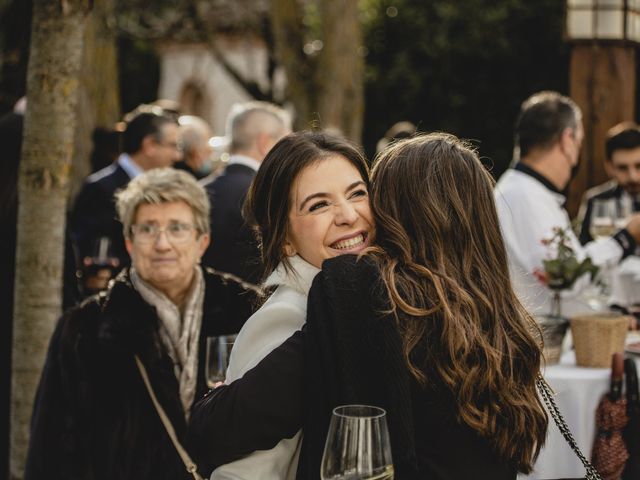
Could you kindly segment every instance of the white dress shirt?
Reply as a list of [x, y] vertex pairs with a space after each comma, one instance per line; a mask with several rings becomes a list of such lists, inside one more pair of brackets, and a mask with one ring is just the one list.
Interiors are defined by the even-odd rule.
[[[500, 179], [495, 188], [495, 200], [501, 228], [507, 250], [512, 283], [516, 292], [520, 299], [533, 315], [548, 314], [551, 310], [552, 291], [538, 281], [533, 274], [535, 269], [543, 269], [543, 260], [550, 257], [549, 247], [542, 244], [542, 239], [551, 238], [553, 227], [564, 228], [579, 261], [589, 255], [596, 266], [617, 265], [623, 254], [623, 250], [618, 241], [612, 237], [593, 241], [583, 247], [573, 232], [568, 214], [564, 207], [565, 197], [551, 189], [540, 180], [523, 171], [509, 169]], [[580, 294], [589, 283], [588, 274], [578, 280], [571, 291], [562, 292], [562, 313], [566, 316], [594, 312]]]

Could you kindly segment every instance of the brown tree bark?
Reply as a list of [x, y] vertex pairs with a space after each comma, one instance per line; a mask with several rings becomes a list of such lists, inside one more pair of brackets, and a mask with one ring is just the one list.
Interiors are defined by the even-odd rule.
[[605, 156], [605, 140], [608, 129], [620, 122], [635, 119], [636, 91], [636, 50], [634, 46], [607, 44], [582, 44], [573, 46], [571, 55], [570, 76], [570, 95], [582, 110], [585, 135], [579, 168], [576, 177], [570, 182], [567, 208], [573, 218], [577, 212], [583, 195], [587, 189], [605, 182], [609, 178], [604, 168]]
[[316, 108], [315, 93], [313, 89], [314, 67], [314, 59], [305, 55], [303, 48], [305, 40], [305, 32], [303, 23], [301, 6], [298, 0], [272, 0], [271, 19], [275, 48], [275, 54], [279, 64], [284, 68], [287, 77], [286, 96], [293, 104], [296, 112], [295, 119], [295, 129], [301, 129], [310, 128]]
[[358, 142], [361, 141], [364, 106], [363, 80], [364, 64], [362, 52], [362, 36], [359, 18], [358, 2], [353, 0], [320, 0], [323, 45], [315, 73], [315, 87], [317, 91], [317, 105], [323, 127], [340, 130], [346, 137]]
[[90, 0], [34, 0], [30, 54], [27, 79], [27, 105], [18, 188], [19, 200], [17, 239], [12, 375], [10, 479], [18, 479], [23, 477], [31, 414], [34, 396], [50, 337], [61, 309], [61, 299], [65, 214], [69, 175], [73, 146], [78, 77], [82, 55], [82, 45], [85, 20], [91, 4]]
[[114, 30], [107, 25], [114, 14], [114, 0], [94, 0], [92, 11], [87, 19], [84, 36], [82, 63], [76, 112], [76, 128], [69, 197], [74, 198], [86, 176], [91, 172], [90, 157], [93, 146], [92, 135], [96, 127], [112, 128], [120, 117], [120, 105], [116, 40]]
[[357, 2], [352, 0], [318, 0], [321, 25], [322, 47], [318, 52], [308, 55], [304, 53], [304, 45], [307, 40], [302, 20], [300, 0], [273, 0], [271, 14], [277, 57], [287, 76], [288, 98], [292, 101], [296, 111], [296, 128], [309, 128], [313, 126], [337, 130], [356, 142], [361, 141], [364, 106], [363, 80], [364, 62], [362, 51], [362, 36]]

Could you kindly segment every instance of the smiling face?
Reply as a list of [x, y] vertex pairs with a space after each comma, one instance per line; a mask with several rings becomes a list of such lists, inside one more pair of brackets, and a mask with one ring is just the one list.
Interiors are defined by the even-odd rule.
[[[162, 230], [152, 239], [143, 239], [141, 234], [137, 239], [135, 232], [131, 239], [126, 239], [126, 245], [134, 266], [141, 278], [163, 293], [178, 305], [190, 287], [194, 273], [194, 269], [207, 246], [209, 242], [209, 234], [199, 234], [195, 228], [195, 221], [192, 209], [188, 204], [182, 201], [157, 204], [141, 204], [137, 209], [133, 224], [134, 227], [143, 225]], [[185, 238], [177, 241], [169, 237], [166, 229], [177, 224], [189, 225], [193, 227]]]
[[341, 155], [332, 155], [308, 166], [300, 172], [293, 183], [290, 193], [289, 221], [285, 252], [288, 256], [299, 255], [309, 263], [319, 268], [325, 259], [348, 253], [358, 253], [368, 246], [374, 232], [374, 225], [367, 188], [358, 169]]

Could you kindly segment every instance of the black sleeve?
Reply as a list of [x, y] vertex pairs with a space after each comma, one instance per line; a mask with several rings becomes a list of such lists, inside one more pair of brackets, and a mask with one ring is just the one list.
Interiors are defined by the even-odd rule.
[[298, 331], [268, 355], [255, 367], [238, 380], [210, 391], [205, 397], [194, 405], [190, 417], [187, 444], [201, 472], [207, 475], [216, 467], [239, 459], [257, 450], [265, 450], [275, 447], [281, 439], [293, 437], [301, 428], [303, 420], [304, 356], [304, 331]]
[[593, 203], [593, 199], [586, 200], [586, 206], [584, 215], [582, 219], [579, 236], [579, 240], [582, 245], [584, 245], [592, 241], [593, 239], [590, 233], [590, 226], [592, 211]]

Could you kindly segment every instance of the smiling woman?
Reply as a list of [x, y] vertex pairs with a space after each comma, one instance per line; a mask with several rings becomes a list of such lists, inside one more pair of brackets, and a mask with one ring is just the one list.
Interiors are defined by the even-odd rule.
[[[251, 186], [245, 205], [245, 215], [254, 226], [260, 239], [263, 259], [268, 277], [264, 286], [277, 288], [258, 311], [249, 319], [236, 339], [226, 378], [227, 384], [241, 377], [273, 350], [302, 328], [306, 319], [307, 298], [310, 287], [324, 260], [348, 253], [359, 253], [367, 247], [374, 234], [374, 225], [368, 195], [369, 175], [367, 163], [358, 149], [343, 139], [320, 132], [298, 132], [281, 139], [266, 156]], [[205, 473], [217, 466], [211, 478], [216, 479], [290, 479], [295, 478], [301, 438], [301, 431], [283, 440], [272, 449], [255, 452], [240, 461], [229, 462], [248, 452], [234, 449], [233, 432], [218, 428], [218, 416], [227, 416], [225, 409], [209, 410], [207, 402], [214, 394], [193, 409], [190, 443]], [[249, 395], [233, 400], [234, 413], [241, 411], [243, 402], [253, 405], [264, 400]]]
[[314, 266], [320, 268], [325, 259], [347, 253], [360, 253], [368, 244], [370, 234], [373, 230], [373, 221], [368, 199], [367, 186], [357, 168], [342, 156], [335, 155], [307, 167], [298, 175], [291, 189], [291, 205], [289, 215], [289, 232], [284, 246], [287, 256], [299, 255]]

